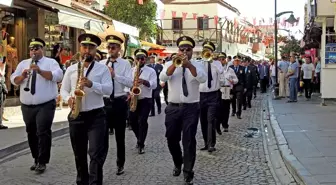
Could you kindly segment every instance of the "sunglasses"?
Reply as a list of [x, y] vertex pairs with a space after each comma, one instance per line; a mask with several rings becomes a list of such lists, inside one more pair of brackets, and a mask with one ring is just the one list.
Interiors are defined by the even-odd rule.
[[193, 49], [189, 48], [179, 48], [180, 51], [185, 52], [189, 52]]
[[135, 58], [139, 61], [144, 61], [145, 59], [145, 57], [137, 57]]
[[34, 47], [30, 48], [30, 51], [37, 51], [41, 48], [39, 47]]

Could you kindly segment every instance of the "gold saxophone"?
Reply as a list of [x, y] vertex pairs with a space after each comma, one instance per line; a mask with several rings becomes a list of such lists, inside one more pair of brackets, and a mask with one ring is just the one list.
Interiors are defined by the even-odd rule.
[[78, 76], [76, 84], [76, 88], [74, 92], [75, 98], [74, 103], [72, 108], [70, 117], [73, 119], [76, 119], [78, 116], [81, 108], [82, 102], [82, 97], [86, 96], [82, 86], [80, 84], [80, 80], [83, 76], [84, 78], [84, 62], [86, 61], [86, 57], [85, 56], [83, 60], [78, 62], [78, 73], [77, 71]]
[[138, 84], [139, 80], [140, 72], [140, 63], [138, 60], [136, 63], [136, 70], [134, 76], [133, 86], [131, 90], [131, 95], [132, 93], [130, 103], [130, 110], [131, 112], [135, 112], [135, 111], [137, 107], [138, 97], [141, 93], [141, 89]]

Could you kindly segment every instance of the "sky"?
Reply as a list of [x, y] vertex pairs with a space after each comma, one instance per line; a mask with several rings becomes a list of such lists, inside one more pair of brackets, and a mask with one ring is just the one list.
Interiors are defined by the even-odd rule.
[[[274, 17], [274, 0], [225, 0], [225, 1], [238, 9], [241, 13], [241, 17], [257, 17], [258, 20], [262, 16], [266, 20], [264, 21], [269, 21], [269, 17]], [[277, 0], [277, 12], [289, 11], [293, 11], [295, 17], [300, 17], [299, 25], [291, 28], [286, 28], [290, 30], [292, 35], [299, 39], [303, 37], [303, 34], [298, 32], [299, 28], [303, 33], [304, 27], [304, 7], [306, 0]], [[281, 21], [284, 17], [287, 18], [291, 15], [289, 14], [285, 14], [280, 17]], [[284, 31], [280, 31], [280, 34], [284, 35], [288, 35], [288, 33]]]

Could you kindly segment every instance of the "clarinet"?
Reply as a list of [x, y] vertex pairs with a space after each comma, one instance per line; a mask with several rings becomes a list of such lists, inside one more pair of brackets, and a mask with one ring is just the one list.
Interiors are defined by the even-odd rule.
[[[29, 75], [28, 78], [26, 85], [26, 88], [25, 86], [24, 91], [30, 91], [29, 85], [31, 80], [32, 73], [30, 70], [28, 74]], [[32, 58], [31, 64], [36, 64], [35, 59], [35, 55], [33, 55]]]

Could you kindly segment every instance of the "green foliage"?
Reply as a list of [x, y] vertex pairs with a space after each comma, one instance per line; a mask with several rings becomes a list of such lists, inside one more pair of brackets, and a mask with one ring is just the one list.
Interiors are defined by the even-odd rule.
[[300, 42], [292, 36], [286, 43], [286, 45], [280, 47], [280, 52], [282, 56], [285, 55], [289, 56], [291, 52], [298, 53], [302, 52], [301, 51], [300, 44]]
[[150, 37], [154, 37], [157, 31], [157, 27], [155, 23], [157, 6], [153, 0], [144, 0], [143, 5], [139, 5], [136, 0], [108, 0], [108, 5], [104, 9], [105, 14], [109, 16], [113, 19], [136, 27], [140, 30], [140, 39], [146, 40]]

